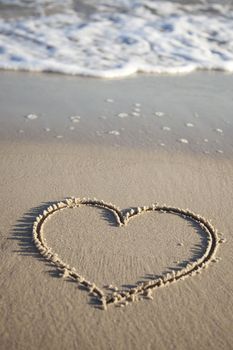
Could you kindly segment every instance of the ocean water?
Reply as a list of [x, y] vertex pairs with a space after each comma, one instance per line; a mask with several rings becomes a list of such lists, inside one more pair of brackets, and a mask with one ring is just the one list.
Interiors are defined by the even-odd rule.
[[233, 4], [229, 1], [224, 2], [188, 1], [176, 2], [148, 0], [88, 0], [84, 1], [66, 0], [0, 0], [0, 69], [34, 71], [38, 72], [42, 71], [107, 78], [125, 77], [137, 73], [186, 73], [196, 70], [218, 70], [233, 72]]

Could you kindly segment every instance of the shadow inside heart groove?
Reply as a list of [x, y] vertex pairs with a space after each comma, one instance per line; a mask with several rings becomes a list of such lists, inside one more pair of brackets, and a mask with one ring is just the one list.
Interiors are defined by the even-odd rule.
[[[100, 302], [103, 309], [113, 303], [119, 306], [125, 306], [129, 302], [138, 300], [144, 297], [151, 299], [153, 290], [170, 284], [200, 272], [211, 263], [219, 260], [214, 257], [219, 243], [223, 243], [224, 239], [219, 239], [217, 231], [208, 220], [189, 210], [157, 204], [121, 210], [112, 204], [97, 200], [74, 198], [69, 198], [64, 201], [54, 203], [37, 216], [33, 224], [33, 240], [41, 255], [58, 268], [62, 276], [77, 282], [80, 287], [84, 287]], [[178, 225], [176, 221], [180, 217], [186, 219], [186, 226]], [[50, 232], [49, 239], [45, 237], [45, 229], [49, 230], [50, 221]], [[111, 279], [111, 284], [104, 287], [99, 287]], [[169, 214], [162, 225], [162, 219], [164, 213]], [[59, 220], [52, 220], [60, 213]], [[191, 234], [190, 229], [196, 231], [196, 235]], [[128, 284], [128, 280], [133, 281], [134, 285]], [[164, 269], [171, 271], [165, 275]], [[136, 226], [132, 224], [134, 218]], [[157, 213], [157, 222], [154, 218]], [[144, 216], [144, 220], [138, 220]], [[77, 268], [72, 266], [77, 264]], [[89, 280], [88, 276], [94, 280]]]

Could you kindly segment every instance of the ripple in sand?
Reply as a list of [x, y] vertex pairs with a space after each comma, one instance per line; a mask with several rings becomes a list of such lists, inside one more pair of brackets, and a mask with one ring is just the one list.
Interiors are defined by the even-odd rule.
[[28, 114], [28, 115], [24, 117], [29, 120], [34, 120], [38, 118], [39, 117], [35, 114]]

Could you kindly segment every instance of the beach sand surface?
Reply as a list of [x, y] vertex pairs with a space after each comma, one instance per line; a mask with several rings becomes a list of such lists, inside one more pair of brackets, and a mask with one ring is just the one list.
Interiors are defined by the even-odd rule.
[[[231, 114], [233, 101], [230, 97], [232, 77], [220, 74], [206, 75], [200, 73], [185, 77], [143, 77], [108, 82], [98, 80], [42, 75], [1, 73], [0, 185], [1, 189], [0, 207], [1, 211], [0, 236], [1, 258], [0, 301], [0, 325], [1, 349], [177, 349], [232, 349], [233, 303], [232, 299], [233, 285], [232, 204], [233, 192], [232, 188], [233, 168], [231, 134], [232, 123]], [[32, 225], [37, 215], [52, 203], [71, 196], [95, 198], [116, 204], [122, 209], [152, 204], [156, 202], [190, 210], [212, 220], [212, 224], [222, 233], [227, 242], [220, 245], [216, 256], [222, 259], [199, 274], [154, 291], [152, 299], [129, 303], [126, 307], [109, 306], [106, 311], [100, 310], [86, 291], [71, 280], [60, 278], [57, 269], [39, 254], [32, 241]], [[112, 214], [105, 210], [91, 207], [81, 207], [58, 212], [45, 224], [44, 232], [48, 245], [84, 276], [108, 292], [107, 286], [129, 288], [137, 283], [182, 267], [184, 263], [201, 256], [205, 242], [199, 228], [184, 218], [164, 213], [145, 213], [133, 219], [125, 227], [117, 227]], [[141, 104], [140, 116], [120, 118], [116, 114], [129, 112], [135, 103]], [[160, 130], [163, 125], [171, 127], [171, 136], [164, 135], [166, 130]], [[207, 137], [209, 154], [204, 153], [207, 142], [200, 142]], [[188, 139], [188, 145], [178, 141], [179, 137]], [[71, 116], [80, 116], [79, 122], [72, 122]], [[156, 111], [165, 112], [163, 116], [153, 116]], [[39, 116], [34, 119], [26, 118], [30, 113]], [[193, 123], [196, 127], [186, 127], [187, 122]], [[120, 130], [119, 135], [108, 131]], [[215, 129], [223, 130], [223, 134]]]

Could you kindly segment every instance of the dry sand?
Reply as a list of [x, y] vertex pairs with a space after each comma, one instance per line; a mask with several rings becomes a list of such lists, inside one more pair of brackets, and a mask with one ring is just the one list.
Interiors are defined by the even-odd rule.
[[[66, 77], [2, 73], [1, 78], [1, 122], [0, 160], [1, 182], [1, 215], [0, 238], [1, 250], [0, 349], [7, 349], [232, 349], [233, 303], [232, 299], [233, 283], [232, 274], [233, 252], [231, 226], [232, 222], [232, 186], [233, 170], [230, 117], [232, 106], [230, 95], [232, 80], [231, 76], [198, 74], [187, 77], [148, 77], [109, 82]], [[222, 259], [199, 274], [156, 290], [149, 297], [122, 307], [110, 306], [103, 312], [86, 290], [70, 279], [60, 278], [57, 269], [40, 255], [32, 241], [32, 226], [36, 217], [46, 206], [70, 196], [96, 198], [118, 205], [121, 209], [152, 204], [156, 202], [190, 210], [212, 220], [212, 224], [221, 232], [227, 241], [219, 247], [216, 256]], [[207, 243], [202, 231], [190, 221], [171, 214], [151, 212], [140, 215], [121, 228], [116, 226], [112, 215], [106, 210], [85, 206], [80, 208], [58, 212], [44, 225], [44, 234], [48, 245], [80, 273], [107, 293], [112, 291], [110, 286], [126, 289], [134, 286], [137, 281], [148, 281], [175, 269], [181, 270], [187, 262], [200, 258]], [[127, 117], [116, 117], [117, 113], [129, 112], [132, 105], [141, 110], [136, 123]], [[128, 136], [106, 133], [123, 127]], [[171, 130], [161, 130], [160, 120], [164, 117]], [[200, 147], [193, 142], [199, 139], [208, 138]], [[215, 117], [207, 112], [207, 105], [216, 112]], [[100, 136], [95, 132], [101, 125], [104, 131]], [[71, 116], [80, 116], [79, 122], [72, 122]], [[179, 138], [188, 139], [188, 144], [178, 143]], [[207, 142], [210, 154], [202, 153]], [[39, 118], [24, 118], [33, 113]], [[193, 123], [196, 127], [187, 127], [184, 123]], [[152, 111], [163, 113], [155, 118]], [[96, 109], [97, 118], [90, 118]], [[216, 143], [223, 153], [216, 152]], [[70, 126], [75, 126], [74, 130], [67, 131]], [[224, 107], [222, 114], [216, 113]], [[169, 108], [166, 96], [170, 98]], [[178, 112], [171, 116], [171, 110]], [[152, 99], [152, 94], [160, 96]], [[137, 133], [141, 129], [141, 139]], [[172, 133], [168, 138], [164, 133]]]

